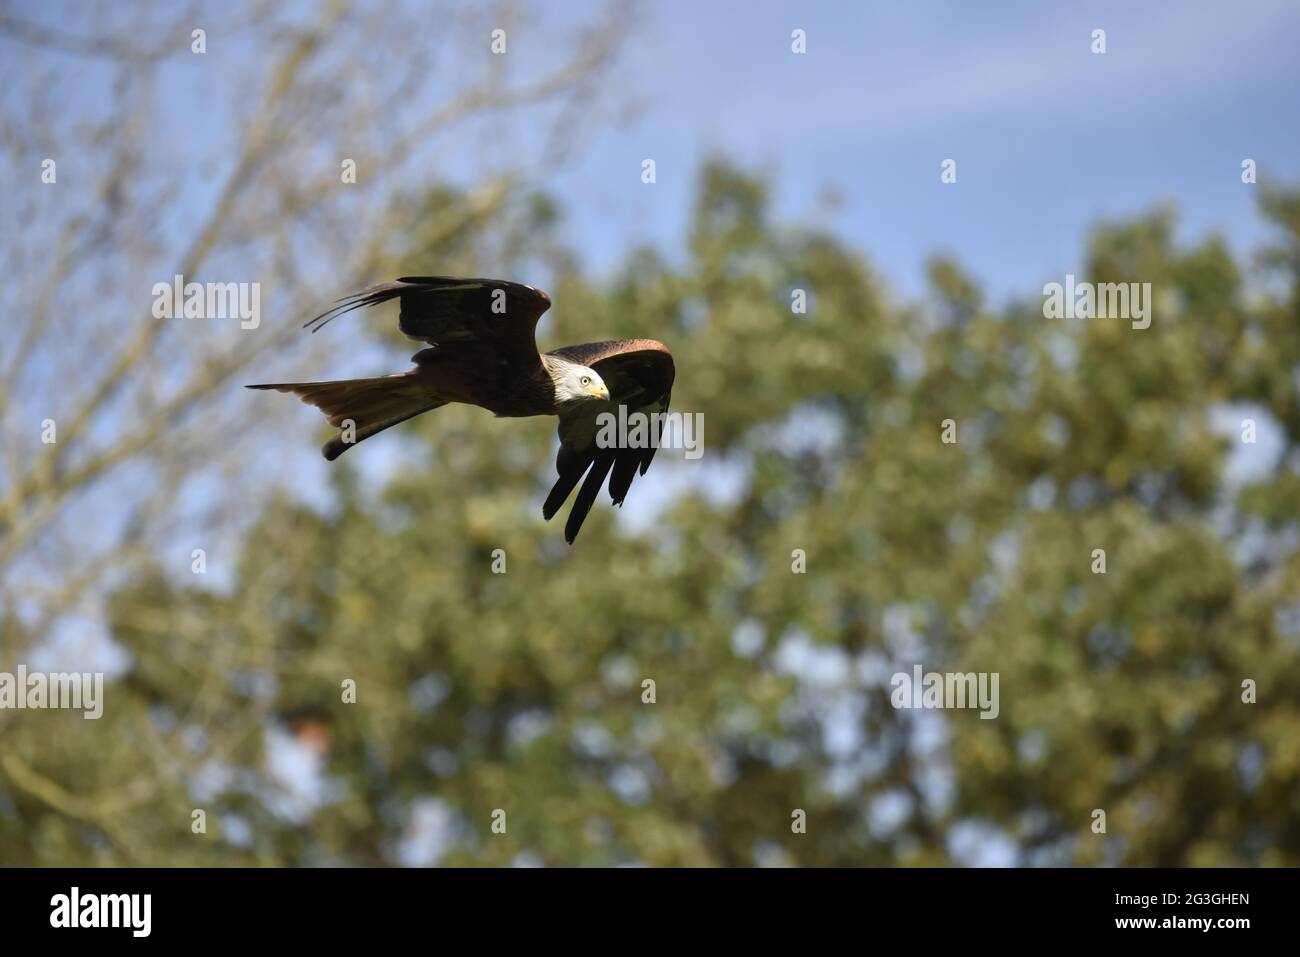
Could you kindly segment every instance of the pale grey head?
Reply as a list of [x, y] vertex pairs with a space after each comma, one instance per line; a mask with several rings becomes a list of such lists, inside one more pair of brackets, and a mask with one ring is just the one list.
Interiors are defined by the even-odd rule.
[[596, 400], [609, 401], [610, 393], [600, 375], [592, 368], [553, 356], [547, 355], [545, 363], [555, 389], [555, 402], [560, 405]]

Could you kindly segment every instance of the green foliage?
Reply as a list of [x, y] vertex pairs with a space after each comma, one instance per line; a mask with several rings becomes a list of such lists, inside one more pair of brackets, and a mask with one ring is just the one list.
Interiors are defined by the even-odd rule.
[[[1271, 194], [1262, 205], [1283, 236], [1261, 259], [1265, 282], [1251, 283], [1219, 239], [1179, 249], [1168, 212], [1097, 229], [1090, 242], [1088, 280], [1152, 282], [1157, 297], [1149, 330], [1119, 320], [1045, 320], [1032, 276], [1024, 303], [993, 310], [956, 262], [932, 263], [930, 299], [911, 309], [889, 303], [862, 257], [830, 235], [772, 224], [766, 184], [718, 162], [704, 170], [684, 268], [644, 250], [609, 284], [592, 283], [549, 236], [558, 212], [534, 198], [511, 224], [472, 224], [452, 247], [412, 244], [402, 268], [415, 273], [449, 261], [483, 273], [486, 237], [501, 234], [499, 267], [533, 256], [560, 268], [542, 346], [642, 334], [666, 341], [679, 360], [674, 408], [704, 414], [706, 455], [694, 463], [667, 449], [631, 489], [629, 512], [661, 486], [679, 490], [649, 527], [622, 527], [604, 495], [572, 549], [539, 517], [554, 451], [554, 424], [449, 407], [366, 445], [334, 465], [336, 505], [324, 515], [286, 498], [263, 504], [228, 595], [139, 578], [115, 597], [110, 620], [132, 663], [100, 722], [4, 714], [4, 745], [35, 778], [0, 777], [0, 853], [6, 863], [375, 864], [420, 860], [421, 822], [439, 821], [441, 864], [501, 865], [524, 857], [555, 865], [944, 864], [958, 859], [962, 833], [995, 834], [1021, 862], [1152, 865], [1300, 864], [1300, 475], [1300, 194]], [[1000, 716], [893, 709], [888, 678], [913, 666], [1000, 674]], [[1234, 480], [1229, 461], [1263, 454], [1211, 425], [1223, 408], [1275, 422], [1283, 444], [1277, 464]], [[319, 761], [320, 792], [299, 804], [274, 768], [272, 740], [291, 740]], [[359, 481], [356, 462], [386, 444], [411, 450], [380, 488]], [[208, 834], [190, 833], [191, 808], [208, 810]], [[808, 291], [807, 315], [791, 312], [794, 289]], [[1243, 680], [1258, 683], [1258, 704], [1242, 703]], [[1092, 833], [1093, 809], [1107, 812], [1107, 834]], [[940, 442], [943, 420], [956, 421], [957, 443]], [[807, 833], [791, 831], [794, 809], [807, 812]], [[793, 550], [806, 552], [807, 574], [792, 573]], [[1093, 549], [1106, 550], [1106, 574], [1093, 573]], [[493, 810], [506, 811], [506, 834], [492, 833]], [[356, 681], [357, 703], [340, 700], [344, 680]], [[507, 573], [493, 574], [494, 550], [504, 549]], [[643, 703], [643, 680], [655, 681], [655, 703]]]

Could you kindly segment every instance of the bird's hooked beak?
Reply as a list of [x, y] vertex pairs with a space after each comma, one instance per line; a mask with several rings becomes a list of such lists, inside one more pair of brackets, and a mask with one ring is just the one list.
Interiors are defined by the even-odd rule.
[[586, 390], [588, 394], [595, 398], [606, 401], [610, 401], [610, 394], [606, 386], [602, 384], [590, 387]]

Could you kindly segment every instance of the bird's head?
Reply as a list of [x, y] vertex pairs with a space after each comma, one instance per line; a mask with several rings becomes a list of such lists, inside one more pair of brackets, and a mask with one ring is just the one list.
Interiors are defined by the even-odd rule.
[[597, 400], [609, 401], [610, 397], [609, 391], [599, 374], [589, 367], [570, 363], [555, 380], [557, 403], [564, 404]]
[[610, 391], [597, 371], [556, 355], [546, 355], [541, 358], [555, 385], [555, 403], [561, 406], [579, 402], [591, 402], [595, 399], [610, 400]]

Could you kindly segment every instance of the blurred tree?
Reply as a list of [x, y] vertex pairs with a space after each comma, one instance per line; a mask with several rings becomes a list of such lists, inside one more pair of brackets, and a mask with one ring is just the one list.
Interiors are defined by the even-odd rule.
[[[935, 261], [929, 300], [907, 309], [886, 302], [867, 264], [830, 234], [771, 223], [766, 184], [720, 162], [704, 169], [684, 266], [642, 250], [611, 283], [593, 284], [547, 233], [556, 213], [543, 201], [518, 205], [498, 249], [548, 260], [559, 272], [543, 344], [648, 334], [670, 343], [680, 364], [674, 408], [705, 413], [706, 457], [693, 463], [666, 449], [629, 498], [631, 514], [659, 487], [663, 514], [625, 523], [598, 506], [573, 549], [539, 517], [555, 445], [552, 422], [486, 419], [484, 411], [454, 406], [420, 419], [334, 465], [334, 506], [321, 511], [284, 496], [261, 507], [228, 594], [181, 586], [161, 573], [129, 583], [112, 601], [112, 631], [133, 660], [99, 723], [8, 714], [0, 779], [0, 852], [8, 863], [123, 863], [833, 865], [953, 863], [1300, 864], [1300, 548], [1300, 376], [1300, 194], [1272, 194], [1263, 205], [1284, 238], [1262, 261], [1281, 281], [1249, 284], [1220, 240], [1178, 249], [1167, 212], [1096, 230], [1087, 279], [1152, 282], [1157, 299], [1150, 329], [1115, 320], [1046, 320], [1037, 299], [991, 311], [957, 263]], [[889, 678], [914, 666], [1000, 674], [1000, 712], [895, 710]], [[1235, 474], [1240, 433], [1214, 426], [1228, 409], [1272, 424], [1280, 442], [1275, 465]], [[446, 251], [417, 236], [398, 269], [424, 271]], [[357, 471], [382, 446], [401, 450], [381, 476]], [[208, 833], [191, 834], [191, 809], [207, 809]], [[1258, 683], [1258, 704], [1242, 703], [1244, 680]], [[957, 442], [941, 442], [944, 419], [955, 420]], [[1106, 811], [1106, 834], [1093, 833], [1094, 809]], [[504, 549], [506, 573], [493, 574], [494, 549]], [[806, 574], [791, 570], [795, 549], [806, 553]], [[25, 640], [9, 622], [3, 650]]]

